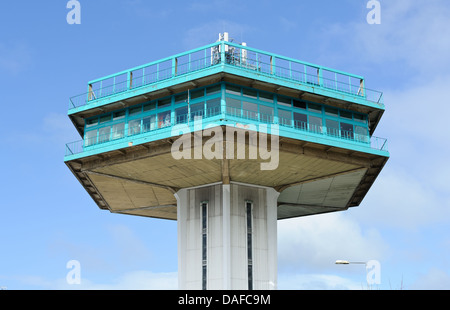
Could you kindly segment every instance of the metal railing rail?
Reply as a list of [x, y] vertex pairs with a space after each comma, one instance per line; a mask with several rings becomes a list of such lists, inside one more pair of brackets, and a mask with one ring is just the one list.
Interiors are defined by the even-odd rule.
[[89, 82], [87, 92], [70, 98], [70, 109], [76, 108], [93, 103], [108, 97], [191, 73], [218, 65], [229, 65], [268, 76], [275, 77], [305, 85], [316, 87], [341, 94], [350, 95], [358, 99], [363, 99], [382, 106], [382, 92], [366, 88], [364, 78], [359, 76], [293, 59], [230, 42], [221, 41], [169, 57], [141, 66]]
[[[383, 151], [387, 151], [387, 139], [365, 135], [360, 135], [352, 131], [340, 130], [297, 120], [278, 118], [270, 114], [264, 114], [256, 111], [246, 110], [239, 108], [227, 107], [223, 114], [231, 120], [234, 118], [239, 120], [257, 122], [261, 124], [277, 124], [281, 126], [291, 128], [300, 132], [306, 132], [320, 135], [326, 137], [336, 138], [346, 140], [373, 149]], [[94, 148], [102, 144], [118, 142], [124, 138], [132, 136], [136, 136], [156, 131], [163, 128], [169, 128], [179, 124], [191, 122], [200, 119], [206, 119], [221, 114], [221, 106], [216, 107], [184, 114], [173, 116], [169, 120], [162, 122], [156, 120], [152, 122], [143, 123], [136, 126], [125, 126], [120, 130], [113, 130], [106, 134], [84, 139], [66, 144], [66, 156], [75, 155]]]

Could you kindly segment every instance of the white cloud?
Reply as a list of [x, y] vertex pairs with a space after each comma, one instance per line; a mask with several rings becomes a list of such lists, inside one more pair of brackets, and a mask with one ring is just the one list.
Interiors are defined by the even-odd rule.
[[335, 275], [327, 274], [292, 274], [280, 273], [278, 276], [278, 289], [281, 290], [351, 290], [366, 289], [367, 284], [363, 283], [359, 283], [355, 281]]
[[[399, 73], [391, 70], [397, 70], [410, 74], [410, 81], [433, 77], [445, 73], [450, 64], [450, 18], [450, 7], [447, 0], [437, 0], [433, 1], [423, 0], [413, 1], [403, 0], [381, 2], [381, 25], [368, 25], [365, 16], [356, 17], [348, 21], [332, 24], [325, 24], [317, 37], [320, 38], [321, 60], [328, 64], [331, 59], [350, 65], [357, 62], [361, 66], [381, 66], [385, 68], [390, 67], [392, 76]], [[336, 53], [336, 47], [345, 46], [345, 53]], [[369, 11], [364, 11], [366, 15]]]
[[421, 290], [450, 290], [450, 272], [435, 268], [431, 268], [427, 273], [422, 275], [416, 280], [414, 284], [411, 285], [410, 289]]
[[5, 283], [11, 283], [5, 287], [11, 289], [54, 290], [171, 290], [178, 289], [178, 281], [177, 272], [165, 272], [156, 273], [145, 270], [137, 270], [124, 273], [107, 283], [102, 283], [86, 278], [81, 271], [80, 284], [68, 284], [65, 278], [62, 278], [53, 280], [40, 276], [28, 275], [30, 276], [16, 276], [4, 277]]
[[334, 213], [280, 221], [278, 224], [278, 252], [279, 268], [280, 272], [291, 269], [298, 270], [321, 271], [333, 268], [335, 261], [341, 259], [357, 261], [380, 260], [385, 254], [387, 247], [380, 235], [376, 230], [370, 229], [363, 230], [360, 225], [342, 213]]
[[96, 290], [171, 290], [178, 289], [178, 278], [176, 272], [160, 273], [156, 273], [144, 270], [128, 272], [123, 274], [109, 283], [96, 283], [87, 279], [82, 278], [80, 285], [74, 284], [70, 285], [60, 281], [57, 287], [61, 289], [73, 289]]

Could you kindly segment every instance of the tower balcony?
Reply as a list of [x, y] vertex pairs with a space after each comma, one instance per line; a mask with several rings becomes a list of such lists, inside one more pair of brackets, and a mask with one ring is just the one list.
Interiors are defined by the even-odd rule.
[[88, 82], [87, 91], [81, 94], [70, 98], [68, 114], [80, 134], [83, 135], [84, 119], [89, 116], [100, 111], [128, 106], [156, 97], [175, 93], [220, 81], [226, 81], [241, 85], [247, 85], [253, 88], [262, 89], [299, 98], [360, 111], [368, 114], [371, 126], [370, 133], [374, 131], [384, 111], [383, 96], [382, 92], [370, 89], [365, 86], [365, 79], [361, 76], [356, 75], [297, 60], [227, 41], [221, 41], [208, 45]]
[[[80, 140], [66, 144], [64, 161], [101, 209], [119, 213], [170, 219], [177, 219], [177, 204], [176, 195], [180, 190], [214, 184], [250, 184], [274, 189], [280, 193], [276, 209], [278, 219], [345, 210], [359, 205], [389, 158], [387, 140], [372, 136], [384, 112], [383, 93], [366, 88], [363, 77], [269, 53], [229, 41], [221, 40], [212, 44], [89, 82], [86, 93], [70, 98], [68, 115], [81, 136]], [[244, 134], [243, 147], [248, 154], [253, 146], [250, 136], [266, 134], [270, 136], [266, 151], [275, 146], [270, 139], [274, 136], [279, 137], [279, 167], [270, 171], [261, 168], [268, 158], [237, 158], [196, 156], [196, 138], [201, 137], [199, 145], [204, 148], [212, 143], [204, 133], [210, 128], [221, 128], [223, 136], [228, 128]], [[172, 147], [186, 132], [195, 142], [185, 148], [194, 156], [181, 162], [173, 156]], [[239, 152], [239, 146], [236, 142], [231, 152]]]

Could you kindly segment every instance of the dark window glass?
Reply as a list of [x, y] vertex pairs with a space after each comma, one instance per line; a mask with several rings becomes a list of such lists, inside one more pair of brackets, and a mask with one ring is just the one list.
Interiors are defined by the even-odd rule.
[[285, 106], [291, 106], [291, 99], [287, 97], [282, 96], [278, 96], [277, 100], [278, 104]]
[[305, 114], [294, 112], [294, 124], [295, 128], [300, 128], [298, 129], [306, 130], [307, 128], [307, 115]]
[[328, 135], [335, 136], [339, 137], [339, 122], [334, 120], [327, 119], [326, 121], [327, 133]]
[[273, 122], [274, 110], [272, 107], [264, 106], [265, 105], [261, 105], [259, 106], [260, 112], [260, 121], [268, 123], [272, 123]]
[[243, 96], [251, 98], [257, 99], [257, 91], [253, 89], [251, 89], [243, 88]]
[[218, 85], [211, 86], [206, 88], [206, 94], [209, 95], [217, 94], [221, 92], [221, 86], [220, 84]]
[[205, 117], [204, 116], [204, 104], [203, 102], [191, 105], [190, 106], [190, 111], [191, 119], [193, 120], [201, 118]]
[[353, 139], [353, 126], [354, 125], [342, 122], [340, 124], [341, 133], [341, 137], [348, 139]]
[[227, 84], [226, 87], [226, 92], [230, 94], [241, 95], [241, 88], [237, 86]]
[[334, 116], [338, 117], [338, 109], [330, 107], [325, 107], [325, 114], [327, 115]]
[[272, 104], [274, 100], [273, 98], [273, 94], [261, 91], [259, 93], [259, 99], [266, 102], [271, 102]]
[[308, 103], [308, 110], [313, 112], [322, 113], [322, 106], [318, 104], [310, 103]]
[[158, 108], [160, 108], [168, 106], [171, 104], [171, 98], [168, 98], [164, 99], [158, 100]]
[[125, 118], [125, 113], [126, 115], [125, 111], [119, 111], [114, 113], [113, 114], [113, 120], [117, 120], [120, 119]]
[[201, 90], [190, 91], [190, 99], [193, 100], [204, 96], [204, 89], [199, 89]]
[[241, 101], [233, 98], [226, 98], [227, 113], [236, 116], [240, 116], [241, 114]]
[[366, 116], [362, 114], [354, 113], [354, 119], [358, 121], [364, 121], [362, 122], [366, 121]]
[[186, 106], [184, 106], [175, 110], [175, 119], [177, 124], [182, 123], [187, 123], [188, 117], [188, 107]]
[[322, 133], [322, 118], [314, 116], [309, 116], [309, 123], [310, 131], [320, 133]]
[[278, 112], [279, 124], [282, 125], [291, 126], [292, 120], [291, 112], [286, 110], [279, 109]]
[[251, 119], [257, 119], [257, 117], [258, 105], [254, 103], [243, 101], [243, 117]]
[[140, 106], [136, 107], [133, 107], [129, 109], [129, 116], [133, 115], [137, 115], [137, 114], [141, 113], [142, 109], [142, 107]]
[[304, 109], [306, 109], [306, 103], [303, 101], [295, 100], [294, 98], [293, 102], [293, 106], [297, 108]]
[[107, 114], [107, 115], [100, 116], [100, 124], [103, 123], [111, 121], [111, 114]]
[[98, 118], [93, 118], [95, 119], [87, 119], [86, 122], [86, 127], [90, 127], [94, 126], [98, 124]]
[[144, 112], [156, 109], [156, 102], [149, 102], [151, 103], [144, 104], [143, 108]]
[[352, 117], [352, 112], [346, 111], [341, 110], [340, 112], [340, 116], [343, 118], [350, 119], [351, 121]]
[[175, 104], [186, 103], [187, 103], [188, 99], [188, 95], [187, 93], [183, 93], [181, 94], [175, 95]]
[[221, 100], [220, 98], [216, 98], [207, 101], [206, 104], [207, 114], [206, 112], [207, 117], [208, 117], [220, 114], [221, 112]]

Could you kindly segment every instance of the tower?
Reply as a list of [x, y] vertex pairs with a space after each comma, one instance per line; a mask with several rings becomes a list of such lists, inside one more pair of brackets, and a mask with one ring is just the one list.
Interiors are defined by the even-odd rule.
[[275, 289], [277, 281], [277, 220], [345, 210], [359, 205], [389, 158], [386, 140], [372, 136], [384, 112], [381, 92], [367, 89], [363, 77], [281, 56], [249, 47], [244, 43], [236, 43], [224, 33], [217, 42], [140, 66], [88, 82], [87, 92], [71, 98], [68, 115], [83, 139], [66, 144], [65, 163], [100, 208], [116, 213], [172, 220], [178, 223], [178, 275], [180, 289]]

